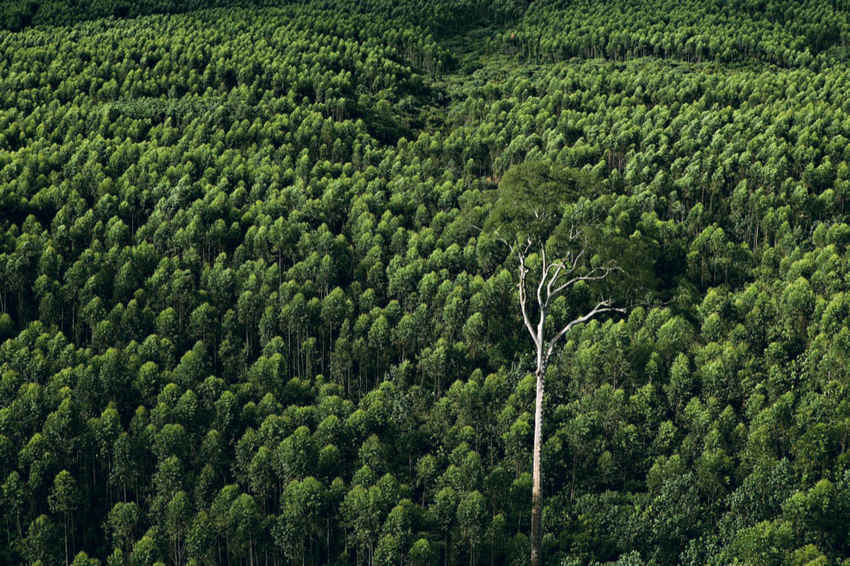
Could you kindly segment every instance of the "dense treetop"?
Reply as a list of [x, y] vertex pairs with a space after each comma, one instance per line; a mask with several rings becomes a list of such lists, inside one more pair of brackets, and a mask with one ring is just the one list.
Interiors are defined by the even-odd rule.
[[666, 0], [605, 2], [597, 0], [570, 2], [554, 0], [533, 3], [519, 24], [509, 31], [506, 38], [525, 53], [541, 60], [561, 60], [576, 56], [616, 59], [651, 56], [697, 62], [709, 60], [720, 62], [755, 61], [789, 67], [824, 63], [844, 54], [849, 31], [847, 5], [840, 1], [826, 2], [814, 0], [799, 2], [738, 0], [729, 2], [722, 0]]
[[[0, 47], [0, 562], [35, 564], [524, 564], [528, 557], [533, 380], [530, 349], [518, 312], [515, 257], [486, 228], [501, 190], [551, 200], [552, 225], [577, 217], [592, 225], [602, 262], [619, 253], [633, 279], [616, 289], [626, 315], [575, 327], [548, 371], [544, 536], [546, 564], [840, 564], [849, 558], [850, 456], [849, 326], [850, 71], [844, 62], [850, 12], [842, 2], [477, 2], [217, 2], [90, 2], [4, 2]], [[580, 286], [552, 307], [559, 316], [592, 301], [592, 289]]]

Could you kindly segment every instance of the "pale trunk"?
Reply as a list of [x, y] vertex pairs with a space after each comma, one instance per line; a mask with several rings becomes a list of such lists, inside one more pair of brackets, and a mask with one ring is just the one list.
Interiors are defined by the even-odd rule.
[[542, 437], [543, 399], [544, 386], [543, 372], [541, 367], [536, 373], [536, 388], [533, 451], [532, 492], [531, 535], [531, 551], [530, 562], [531, 566], [539, 566], [541, 551], [542, 527], [541, 449]]

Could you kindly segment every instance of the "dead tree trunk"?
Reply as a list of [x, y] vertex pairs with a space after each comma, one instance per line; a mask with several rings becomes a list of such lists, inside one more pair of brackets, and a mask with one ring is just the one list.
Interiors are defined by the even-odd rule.
[[[541, 265], [540, 276], [533, 299], [529, 299], [528, 280], [529, 268], [526, 263], [532, 243], [530, 239], [522, 250], [516, 250], [519, 261], [519, 295], [523, 321], [534, 343], [536, 358], [536, 384], [532, 474], [531, 550], [530, 566], [540, 566], [542, 531], [542, 481], [541, 458], [545, 373], [552, 355], [561, 339], [576, 325], [587, 321], [598, 314], [611, 311], [625, 312], [624, 309], [613, 307], [611, 301], [606, 299], [599, 302], [591, 310], [560, 327], [551, 339], [547, 340], [545, 334], [546, 319], [553, 301], [577, 283], [603, 280], [617, 268], [612, 266], [592, 268], [581, 276], [577, 274], [586, 250], [575, 253], [568, 253], [565, 257], [552, 262], [547, 262], [545, 246], [540, 246]], [[537, 321], [531, 320], [536, 299]]]

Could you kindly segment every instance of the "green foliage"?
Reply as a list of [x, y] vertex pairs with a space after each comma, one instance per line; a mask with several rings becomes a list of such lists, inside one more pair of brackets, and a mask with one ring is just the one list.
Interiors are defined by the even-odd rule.
[[[0, 31], [0, 519], [2, 564], [525, 564], [528, 554], [533, 383], [517, 303], [514, 262], [499, 239], [563, 245], [578, 226], [590, 268], [614, 261], [622, 269], [599, 290], [631, 307], [624, 319], [577, 326], [548, 369], [544, 457], [546, 564], [839, 564], [850, 556], [846, 533], [850, 501], [848, 202], [850, 192], [846, 2], [497, 1], [232, 2], [35, 0], [2, 3]], [[595, 297], [582, 285], [551, 308], [559, 316]]]
[[830, 61], [838, 50], [832, 49], [848, 37], [848, 5], [843, 2], [797, 2], [775, 1], [767, 3], [747, 0], [732, 2], [692, 0], [681, 2], [654, 0], [647, 2], [618, 2], [612, 5], [599, 0], [568, 2], [560, 0], [535, 1], [519, 25], [503, 33], [500, 39], [511, 48], [538, 60], [560, 60], [571, 57], [603, 57], [615, 60], [649, 56], [680, 59], [690, 62], [713, 61], [726, 63], [753, 60], [787, 66], [804, 66], [813, 62]]
[[493, 233], [493, 237], [503, 239], [512, 245], [516, 243], [521, 246], [528, 240], [540, 246], [555, 235], [556, 230], [562, 223], [565, 206], [584, 197], [592, 196], [594, 188], [592, 179], [581, 171], [548, 163], [526, 161], [511, 167], [499, 182], [497, 197], [483, 229]]

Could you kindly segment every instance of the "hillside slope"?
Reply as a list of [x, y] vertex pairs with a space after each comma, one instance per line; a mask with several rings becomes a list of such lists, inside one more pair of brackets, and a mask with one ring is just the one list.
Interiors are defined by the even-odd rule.
[[[850, 72], [844, 62], [850, 11], [840, 2], [486, 2], [247, 3], [205, 10], [192, 3], [89, 3], [84, 8], [57, 0], [4, 4], [7, 30], [0, 32], [0, 510], [0, 564], [526, 564], [528, 552], [534, 388], [531, 342], [519, 317], [515, 259], [499, 241], [482, 232], [504, 173], [522, 162], [581, 169], [595, 184], [579, 205], [601, 234], [638, 246], [650, 283], [617, 289], [616, 301], [628, 311], [575, 327], [548, 373], [544, 452], [545, 564], [841, 564], [848, 560], [850, 394], [848, 390], [850, 194]], [[557, 304], [558, 314], [578, 313], [597, 297], [588, 285]], [[558, 210], [575, 212], [576, 203], [552, 202]]]

